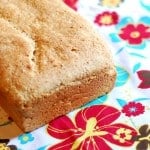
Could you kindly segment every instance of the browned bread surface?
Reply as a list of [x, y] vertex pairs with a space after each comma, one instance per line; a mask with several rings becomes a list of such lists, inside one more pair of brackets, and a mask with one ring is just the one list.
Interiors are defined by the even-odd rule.
[[60, 0], [1, 0], [0, 3], [0, 102], [2, 106], [11, 116], [24, 131], [29, 131], [34, 129], [61, 115], [62, 115], [82, 105], [90, 100], [108, 92], [111, 90], [114, 84], [116, 74], [110, 52], [105, 43], [93, 29], [92, 26], [76, 13], [63, 4]]

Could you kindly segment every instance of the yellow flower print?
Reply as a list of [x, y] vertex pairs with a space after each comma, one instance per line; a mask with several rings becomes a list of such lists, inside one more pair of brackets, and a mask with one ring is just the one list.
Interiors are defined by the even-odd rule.
[[9, 146], [8, 148], [7, 145], [5, 143], [0, 143], [0, 150], [10, 150]]
[[115, 135], [113, 137], [114, 139], [119, 140], [120, 143], [123, 143], [127, 141], [125, 140], [131, 140], [132, 136], [131, 134], [131, 130], [123, 128], [121, 128], [117, 130]]
[[120, 6], [118, 5], [124, 1], [122, 0], [101, 0], [101, 5], [104, 6], [111, 7], [115, 7]]

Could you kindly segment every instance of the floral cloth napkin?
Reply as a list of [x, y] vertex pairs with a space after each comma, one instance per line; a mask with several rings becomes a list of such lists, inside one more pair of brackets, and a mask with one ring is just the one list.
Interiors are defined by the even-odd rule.
[[150, 0], [82, 0], [64, 0], [64, 2], [76, 11], [77, 11], [88, 20], [93, 23], [96, 29], [108, 42], [111, 48], [114, 57], [117, 73], [117, 78], [114, 89], [108, 94], [94, 100], [82, 107], [68, 114], [63, 116], [36, 130], [30, 133], [22, 134], [15, 138], [11, 138], [21, 133], [21, 132], [14, 122], [9, 119], [9, 118], [1, 108], [0, 111], [0, 150], [10, 149], [15, 150], [73, 150], [124, 150], [128, 149], [133, 150], [150, 150]]

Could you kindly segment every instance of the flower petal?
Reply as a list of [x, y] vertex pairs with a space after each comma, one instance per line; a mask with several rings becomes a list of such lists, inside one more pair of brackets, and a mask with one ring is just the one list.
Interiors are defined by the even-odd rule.
[[128, 24], [128, 25], [122, 28], [121, 29], [120, 34], [119, 32], [119, 37], [123, 39], [123, 40], [127, 40], [131, 38], [130, 35], [131, 32], [137, 29], [136, 28], [134, 25], [135, 24]]
[[133, 38], [129, 37], [128, 39], [128, 43], [131, 45], [138, 45], [142, 43], [142, 37], [141, 36], [137, 38]]
[[77, 10], [76, 4], [78, 0], [64, 0], [65, 3], [70, 7], [75, 10]]
[[141, 70], [137, 72], [137, 74], [139, 78], [140, 79], [145, 81], [150, 80], [150, 71], [148, 70]]
[[141, 32], [139, 33], [143, 32], [141, 33], [145, 32], [146, 29], [148, 29], [148, 26], [145, 26], [145, 25], [141, 23], [137, 25], [136, 29], [139, 31]]
[[137, 74], [140, 80], [142, 80], [142, 81], [138, 87], [143, 89], [150, 88], [150, 71], [148, 70], [140, 70], [142, 71], [138, 71]]
[[115, 108], [110, 106], [102, 105], [94, 105], [96, 106], [92, 106], [87, 108], [83, 110], [78, 112], [75, 119], [77, 126], [78, 127], [84, 129], [86, 128], [87, 121], [91, 118], [96, 118], [97, 124], [99, 126], [101, 126], [106, 125], [111, 123], [115, 120], [120, 116], [120, 111]]
[[69, 137], [75, 134], [76, 130], [75, 126], [74, 125], [70, 119], [70, 118], [66, 116], [61, 116], [63, 117], [60, 117], [50, 122], [47, 128], [47, 132], [52, 136], [59, 139], [64, 139]]
[[145, 89], [150, 88], [150, 80], [149, 82], [145, 81], [143, 81], [139, 84], [138, 88]]
[[139, 133], [143, 136], [147, 136], [148, 132], [150, 135], [150, 125], [146, 124], [142, 126], [141, 126], [139, 130]]
[[101, 138], [102, 137], [96, 136], [94, 138], [96, 146], [98, 149], [96, 150], [113, 150], [108, 146], [110, 145], [106, 145], [108, 144]]
[[119, 23], [118, 22], [119, 17], [117, 13], [115, 12], [113, 12], [105, 11], [101, 13], [96, 15], [94, 22], [98, 24], [99, 26], [104, 25], [108, 26], [111, 25]]
[[146, 26], [143, 24], [138, 24], [137, 29], [140, 33], [142, 38], [150, 38], [150, 27]]
[[[99, 129], [107, 132], [109, 133], [107, 134], [106, 134], [102, 137], [104, 138], [110, 142], [117, 145], [124, 146], [131, 146], [134, 142], [132, 139], [133, 137], [137, 135], [137, 134], [136, 130], [124, 124], [119, 124], [120, 123], [116, 124], [113, 124], [109, 126], [104, 126], [101, 128]], [[129, 132], [125, 134], [128, 134], [123, 137], [119, 137], [123, 140], [122, 141], [118, 139], [114, 138], [117, 133], [118, 130], [121, 129], [121, 128], [125, 130], [126, 131], [127, 131]]]
[[70, 138], [68, 138], [68, 139], [61, 142], [53, 146], [48, 148], [48, 150], [70, 150], [73, 144], [73, 142], [75, 141]]
[[82, 150], [112, 150], [101, 137], [97, 136], [93, 136], [95, 137], [90, 137], [88, 138], [81, 144], [79, 149]]
[[82, 142], [79, 147], [78, 149], [82, 150], [86, 149], [89, 150], [87, 149], [92, 149], [96, 150], [98, 149], [94, 149], [93, 141], [90, 139], [94, 139], [91, 137], [89, 137], [83, 141]]

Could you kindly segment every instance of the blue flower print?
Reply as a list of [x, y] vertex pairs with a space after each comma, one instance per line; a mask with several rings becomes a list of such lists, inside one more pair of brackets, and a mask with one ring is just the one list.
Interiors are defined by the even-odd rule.
[[18, 138], [21, 144], [25, 144], [34, 140], [34, 138], [31, 133], [25, 133], [27, 134], [20, 135]]

